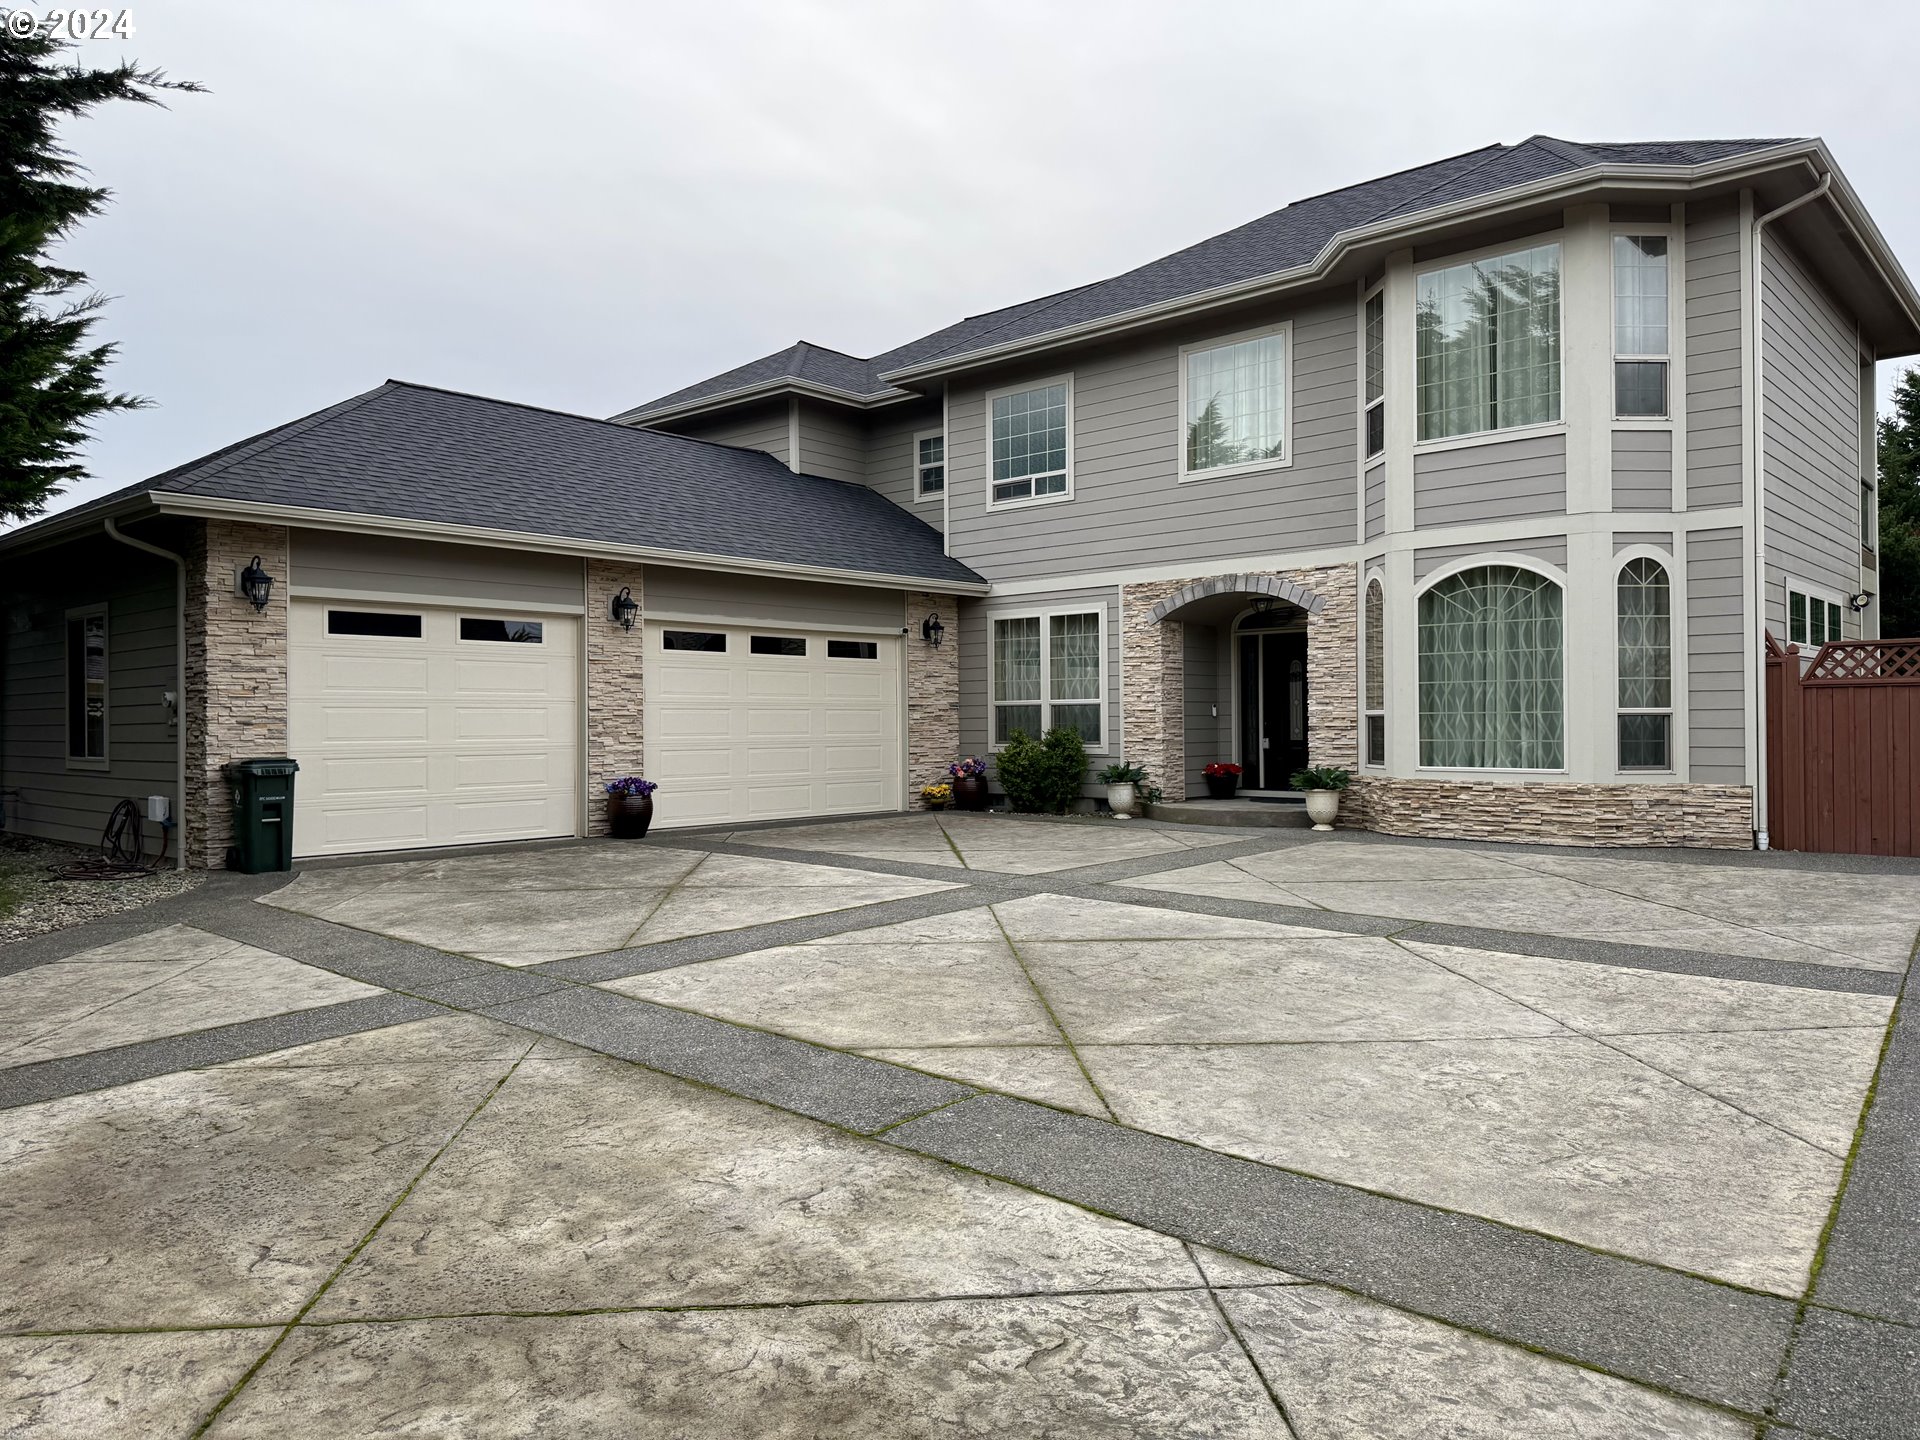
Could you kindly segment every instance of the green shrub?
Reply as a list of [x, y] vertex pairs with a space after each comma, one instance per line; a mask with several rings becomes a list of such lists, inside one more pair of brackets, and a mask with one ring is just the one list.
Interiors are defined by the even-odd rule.
[[996, 760], [996, 773], [1013, 809], [1025, 813], [1063, 814], [1079, 800], [1087, 765], [1084, 745], [1076, 731], [1056, 726], [1039, 742], [1022, 732], [1015, 732]]

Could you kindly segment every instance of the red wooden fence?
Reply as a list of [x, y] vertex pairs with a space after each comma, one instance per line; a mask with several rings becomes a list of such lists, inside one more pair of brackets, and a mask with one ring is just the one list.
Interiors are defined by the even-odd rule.
[[1910, 856], [1920, 855], [1920, 639], [1834, 642], [1824, 645], [1804, 672], [1798, 646], [1784, 647], [1767, 635], [1768, 825], [1773, 849]]

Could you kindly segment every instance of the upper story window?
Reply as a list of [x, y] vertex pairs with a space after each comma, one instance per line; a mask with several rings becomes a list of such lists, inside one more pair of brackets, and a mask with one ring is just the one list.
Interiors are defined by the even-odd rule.
[[1030, 388], [990, 395], [990, 504], [1061, 498], [1070, 495], [1071, 382], [1064, 378]]
[[1416, 287], [1418, 439], [1427, 441], [1550, 422], [1561, 419], [1561, 246], [1549, 243], [1420, 273]]
[[107, 757], [108, 720], [107, 613], [103, 607], [69, 613], [66, 619], [66, 703], [68, 760], [84, 766], [103, 764]]
[[1562, 592], [1551, 578], [1513, 566], [1499, 565], [1469, 569], [1441, 579], [1420, 595], [1418, 608], [1419, 756], [1421, 766], [1454, 768], [1559, 769], [1564, 763]]
[[1182, 350], [1185, 438], [1182, 466], [1185, 475], [1217, 474], [1284, 464], [1287, 458], [1289, 325], [1269, 331]]
[[1616, 234], [1613, 239], [1614, 387], [1617, 418], [1663, 418], [1668, 415], [1669, 327], [1669, 283], [1668, 238], [1663, 235]]
[[1841, 640], [1842, 607], [1838, 602], [1788, 585], [1788, 637], [1790, 642], [1815, 647]]
[[1619, 571], [1617, 582], [1617, 736], [1619, 769], [1671, 769], [1670, 742], [1672, 703], [1670, 582], [1666, 570], [1657, 560], [1642, 557], [1630, 560]]
[[1384, 311], [1384, 290], [1377, 290], [1365, 301], [1364, 314], [1365, 335], [1364, 386], [1366, 456], [1370, 458], [1383, 453], [1385, 438], [1384, 390], [1385, 358]]
[[939, 431], [918, 433], [914, 438], [915, 456], [915, 493], [918, 498], [929, 498], [943, 494], [945, 487], [944, 452], [944, 433]]

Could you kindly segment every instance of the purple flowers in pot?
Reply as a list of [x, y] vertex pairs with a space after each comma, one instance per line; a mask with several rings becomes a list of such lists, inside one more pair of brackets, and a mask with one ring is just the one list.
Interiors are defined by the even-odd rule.
[[658, 787], [656, 783], [637, 776], [624, 776], [606, 782], [603, 788], [608, 796], [625, 796], [646, 797], [651, 795]]

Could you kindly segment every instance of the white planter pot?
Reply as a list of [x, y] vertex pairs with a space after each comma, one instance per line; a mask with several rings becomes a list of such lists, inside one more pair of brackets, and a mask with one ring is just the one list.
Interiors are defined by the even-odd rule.
[[1131, 816], [1135, 808], [1136, 800], [1136, 788], [1132, 783], [1110, 784], [1107, 788], [1107, 796], [1110, 808], [1115, 816]]
[[1312, 828], [1317, 831], [1331, 831], [1338, 812], [1339, 802], [1339, 791], [1313, 788], [1305, 792], [1305, 805], [1309, 818], [1314, 822]]

